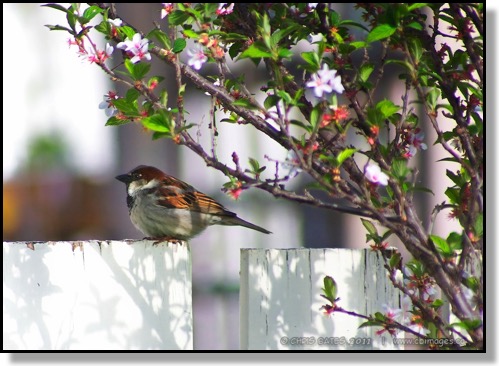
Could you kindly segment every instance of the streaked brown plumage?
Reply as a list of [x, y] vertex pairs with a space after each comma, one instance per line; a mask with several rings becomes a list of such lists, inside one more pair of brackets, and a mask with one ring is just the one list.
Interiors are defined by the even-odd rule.
[[234, 213], [228, 210], [215, 200], [186, 183], [174, 177], [167, 175], [157, 168], [141, 165], [126, 174], [120, 175], [115, 178], [127, 185], [127, 203], [131, 220], [135, 227], [151, 238], [168, 238], [186, 240], [197, 235], [210, 225], [240, 225], [267, 234], [271, 233], [265, 229], [241, 219]]

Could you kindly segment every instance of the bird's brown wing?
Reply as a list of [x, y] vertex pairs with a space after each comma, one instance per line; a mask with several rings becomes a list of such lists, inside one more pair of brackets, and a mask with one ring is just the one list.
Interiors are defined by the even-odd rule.
[[219, 203], [204, 193], [198, 191], [186, 183], [173, 177], [169, 177], [162, 180], [165, 184], [160, 190], [161, 197], [158, 201], [160, 205], [169, 208], [188, 209], [195, 212], [206, 213], [224, 216], [235, 216], [237, 215], [227, 210]]

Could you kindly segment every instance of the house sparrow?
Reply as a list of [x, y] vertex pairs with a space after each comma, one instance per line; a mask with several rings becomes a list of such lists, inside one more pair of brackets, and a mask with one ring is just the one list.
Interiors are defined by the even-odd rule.
[[130, 218], [135, 227], [150, 238], [187, 240], [199, 234], [210, 225], [239, 225], [268, 234], [272, 232], [258, 226], [238, 218], [236, 214], [229, 211], [213, 199], [184, 182], [166, 174], [154, 167], [141, 165], [126, 174], [117, 176], [116, 179], [126, 184], [127, 192], [127, 202]]

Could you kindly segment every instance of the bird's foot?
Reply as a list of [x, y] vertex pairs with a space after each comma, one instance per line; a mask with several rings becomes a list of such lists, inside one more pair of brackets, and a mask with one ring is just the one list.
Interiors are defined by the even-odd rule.
[[182, 245], [183, 241], [183, 240], [169, 236], [165, 236], [161, 237], [146, 237], [142, 240], [154, 240], [154, 241], [153, 245], [157, 245], [163, 242], [171, 242], [177, 244]]

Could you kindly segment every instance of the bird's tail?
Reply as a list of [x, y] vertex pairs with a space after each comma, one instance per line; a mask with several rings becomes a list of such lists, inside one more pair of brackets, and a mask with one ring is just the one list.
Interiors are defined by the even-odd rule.
[[267, 234], [273, 233], [261, 227], [251, 223], [239, 218], [240, 217], [231, 217], [230, 219], [226, 219], [222, 222], [219, 223], [223, 225], [236, 226], [242, 226], [248, 228]]

